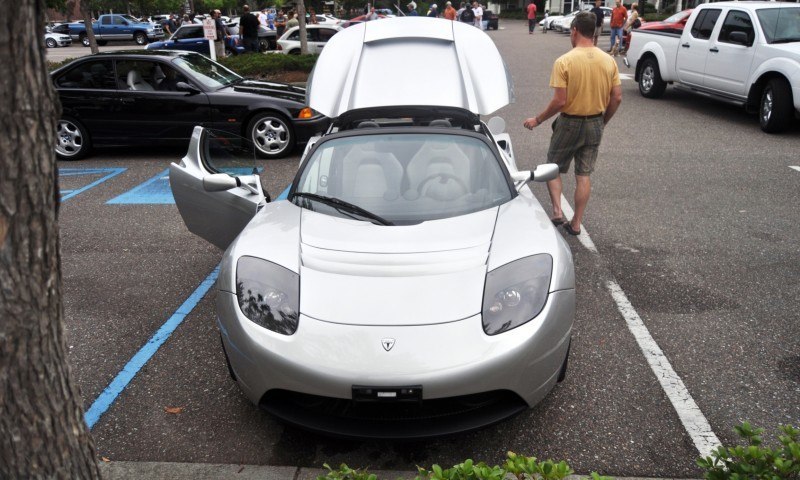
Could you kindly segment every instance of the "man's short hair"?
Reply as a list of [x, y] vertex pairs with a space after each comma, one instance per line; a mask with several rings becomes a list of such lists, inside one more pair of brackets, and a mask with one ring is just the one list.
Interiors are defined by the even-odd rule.
[[243, 11], [246, 13], [247, 13], [251, 10], [250, 9], [249, 5], [244, 5], [243, 7]]
[[589, 39], [593, 38], [596, 25], [596, 17], [594, 13], [586, 11], [582, 11], [576, 15], [571, 24], [571, 28], [575, 28], [579, 34]]

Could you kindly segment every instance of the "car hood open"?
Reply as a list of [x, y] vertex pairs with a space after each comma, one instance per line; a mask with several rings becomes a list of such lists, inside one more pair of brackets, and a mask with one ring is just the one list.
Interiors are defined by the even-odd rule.
[[315, 110], [333, 119], [350, 110], [388, 106], [421, 105], [440, 106], [461, 108], [480, 115], [487, 115], [514, 101], [514, 93], [512, 79], [494, 43], [488, 35], [470, 25], [443, 19], [418, 17], [414, 18], [394, 18], [367, 22], [342, 30], [331, 38], [317, 61], [308, 84], [308, 104]]

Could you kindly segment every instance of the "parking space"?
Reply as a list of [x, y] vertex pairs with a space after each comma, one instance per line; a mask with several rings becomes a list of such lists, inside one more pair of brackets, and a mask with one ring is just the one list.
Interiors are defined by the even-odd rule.
[[[81, 162], [60, 162], [61, 229], [66, 321], [70, 351], [100, 454], [113, 460], [136, 460], [320, 466], [323, 462], [406, 470], [435, 461], [447, 465], [469, 458], [500, 462], [508, 450], [544, 458], [565, 459], [580, 474], [596, 471], [617, 476], [697, 477], [698, 433], [678, 412], [692, 401], [714, 435], [722, 442], [733, 442], [732, 426], [744, 420], [770, 428], [782, 423], [800, 424], [800, 406], [794, 399], [800, 391], [800, 351], [796, 305], [800, 298], [799, 226], [797, 220], [800, 191], [796, 154], [800, 141], [800, 126], [779, 137], [761, 133], [756, 118], [740, 110], [669, 89], [661, 101], [642, 99], [632, 78], [625, 78], [623, 106], [605, 132], [583, 237], [568, 239], [575, 255], [578, 307], [567, 379], [535, 408], [501, 424], [463, 436], [423, 442], [359, 442], [325, 439], [281, 424], [249, 403], [229, 377], [214, 321], [214, 294], [206, 294], [222, 252], [185, 230], [165, 179], [168, 165], [183, 155], [182, 149], [107, 149]], [[518, 101], [498, 113], [506, 119], [520, 169], [545, 162], [550, 129], [524, 130], [522, 120], [542, 110], [551, 97], [548, 82], [553, 59], [570, 49], [567, 35], [528, 35], [524, 22], [508, 22], [493, 35], [514, 78]], [[291, 182], [299, 157], [261, 163], [262, 184], [275, 197]], [[549, 205], [545, 186], [537, 184], [534, 192], [545, 206]], [[571, 201], [571, 179], [567, 179], [565, 195]]]

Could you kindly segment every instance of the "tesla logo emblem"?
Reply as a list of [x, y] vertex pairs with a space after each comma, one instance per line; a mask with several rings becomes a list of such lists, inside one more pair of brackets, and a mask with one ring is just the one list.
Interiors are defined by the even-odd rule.
[[385, 338], [381, 340], [381, 343], [385, 351], [387, 351], [387, 352], [391, 350], [395, 344], [395, 339], [391, 338]]

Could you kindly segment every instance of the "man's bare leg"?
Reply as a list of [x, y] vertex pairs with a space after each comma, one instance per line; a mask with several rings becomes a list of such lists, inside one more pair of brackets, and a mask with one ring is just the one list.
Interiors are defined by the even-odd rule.
[[553, 215], [552, 219], [560, 219], [564, 217], [561, 205], [561, 199], [563, 186], [560, 174], [558, 177], [547, 182], [547, 185], [553, 208]]
[[[583, 215], [589, 200], [591, 189], [591, 183], [589, 175], [576, 175], [576, 187], [574, 200], [575, 204], [575, 213], [570, 223], [574, 231], [580, 231], [581, 224]], [[552, 197], [552, 190], [551, 192], [551, 199]]]

